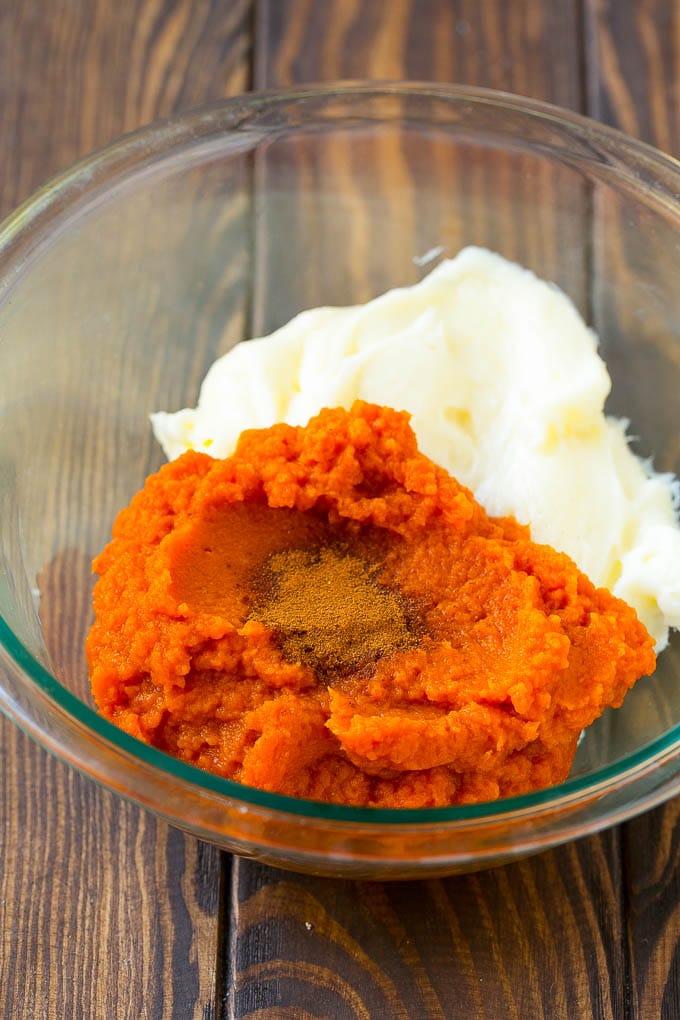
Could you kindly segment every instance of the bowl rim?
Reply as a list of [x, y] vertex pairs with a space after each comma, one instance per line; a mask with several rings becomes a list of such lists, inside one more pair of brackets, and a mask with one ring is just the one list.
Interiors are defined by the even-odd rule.
[[[36, 219], [65, 204], [75, 191], [83, 191], [83, 185], [96, 185], [103, 171], [117, 171], [119, 164], [128, 162], [127, 155], [158, 139], [177, 143], [196, 140], [216, 114], [232, 112], [230, 129], [239, 129], [241, 113], [249, 121], [254, 111], [294, 100], [349, 97], [358, 95], [384, 98], [388, 96], [467, 100], [477, 105], [503, 108], [533, 117], [545, 123], [568, 127], [583, 141], [603, 140], [617, 147], [617, 161], [623, 154], [637, 157], [643, 165], [649, 164], [657, 171], [665, 171], [675, 178], [676, 190], [669, 195], [680, 214], [680, 160], [648, 143], [583, 114], [534, 98], [501, 90], [459, 84], [418, 81], [348, 79], [248, 92], [193, 107], [182, 113], [158, 119], [124, 134], [84, 155], [35, 190], [0, 222], [0, 258], [19, 232], [24, 233]], [[7, 281], [0, 276], [0, 299]], [[619, 164], [616, 168], [623, 173], [626, 167]], [[167, 151], [170, 146], [165, 144], [161, 151]], [[640, 186], [639, 175], [634, 176]]]
[[[435, 98], [503, 108], [569, 129], [582, 141], [600, 141], [612, 156], [639, 162], [638, 172], [629, 171], [640, 188], [649, 184], [640, 180], [640, 168], [668, 175], [674, 184], [655, 181], [680, 218], [680, 161], [639, 140], [585, 116], [542, 101], [492, 89], [440, 83], [351, 80], [268, 90], [219, 100], [141, 127], [88, 154], [38, 189], [0, 224], [0, 260], [21, 255], [8, 274], [0, 261], [0, 304], [28, 259], [21, 247], [30, 231], [38, 231], [43, 241], [56, 216], [64, 215], [89, 192], [95, 191], [102, 181], [139, 165], [139, 155], [160, 158], [177, 145], [187, 144], [214, 130], [213, 120], [219, 113], [230, 118], [223, 131], [236, 130], [257, 111], [298, 100], [346, 99], [352, 96]], [[0, 614], [0, 645], [40, 699], [55, 706], [96, 740], [96, 745], [122, 754], [129, 762], [142, 764], [196, 793], [217, 795], [221, 801], [267, 809], [280, 814], [319, 821], [411, 826], [450, 823], [509, 821], [516, 817], [538, 817], [629, 785], [661, 763], [680, 758], [680, 723], [648, 744], [600, 768], [551, 787], [510, 798], [448, 807], [395, 808], [375, 807], [351, 807], [278, 794], [237, 783], [176, 759], [124, 732], [67, 689], [31, 653]], [[9, 705], [0, 702], [0, 707], [44, 746], [105, 786], [113, 785], [48, 740], [46, 734], [35, 724], [27, 725]], [[655, 788], [615, 813], [618, 822], [672, 796], [680, 787], [680, 769], [673, 782], [666, 785], [661, 796]], [[608, 822], [592, 817], [581, 831], [596, 831]], [[617, 167], [623, 175], [630, 169], [625, 165]], [[559, 834], [546, 844], [559, 841]]]

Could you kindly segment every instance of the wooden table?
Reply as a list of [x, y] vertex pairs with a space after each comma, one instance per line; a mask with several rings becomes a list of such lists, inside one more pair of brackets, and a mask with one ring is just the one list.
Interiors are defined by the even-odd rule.
[[[473, 876], [410, 884], [351, 883], [300, 877], [220, 854], [99, 789], [36, 747], [6, 721], [0, 721], [0, 1017], [5, 1018], [338, 1018], [630, 1018], [680, 1018], [680, 884], [678, 800], [621, 827], [518, 864]], [[138, 125], [221, 96], [295, 82], [355, 77], [428, 79], [490, 86], [544, 99], [611, 123], [672, 153], [680, 154], [680, 5], [674, 0], [184, 0], [4, 0], [0, 5], [0, 212], [4, 215], [39, 184], [80, 155]]]

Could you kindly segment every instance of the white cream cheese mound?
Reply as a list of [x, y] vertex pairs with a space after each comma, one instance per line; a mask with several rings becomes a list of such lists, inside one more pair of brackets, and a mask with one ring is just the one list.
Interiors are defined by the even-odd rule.
[[242, 430], [277, 423], [304, 424], [323, 407], [350, 406], [356, 398], [409, 411], [421, 450], [471, 489], [490, 515], [512, 515], [531, 526], [532, 539], [566, 552], [597, 586], [605, 586], [633, 606], [661, 649], [668, 641], [668, 627], [680, 627], [680, 530], [674, 509], [679, 483], [670, 476], [657, 475], [628, 449], [625, 421], [604, 418], [603, 405], [612, 384], [597, 350], [597, 340], [564, 292], [487, 250], [469, 247], [439, 266], [416, 286], [391, 291], [361, 307], [309, 309], [269, 336], [239, 344], [212, 366], [203, 382], [197, 408], [151, 415], [154, 432], [170, 459], [189, 449], [203, 450], [218, 458], [230, 455]]

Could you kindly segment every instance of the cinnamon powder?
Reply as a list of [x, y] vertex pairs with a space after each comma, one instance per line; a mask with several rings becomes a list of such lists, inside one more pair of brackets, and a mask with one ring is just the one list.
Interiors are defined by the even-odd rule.
[[306, 663], [325, 679], [339, 676], [414, 645], [418, 637], [415, 616], [399, 593], [376, 582], [377, 565], [368, 563], [345, 548], [336, 545], [325, 548], [287, 550], [273, 554], [268, 560], [257, 583], [259, 598], [249, 617], [261, 621], [277, 635], [285, 656], [289, 661]]

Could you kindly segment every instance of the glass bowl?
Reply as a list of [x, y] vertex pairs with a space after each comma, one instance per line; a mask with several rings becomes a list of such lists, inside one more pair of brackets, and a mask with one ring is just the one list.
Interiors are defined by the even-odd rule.
[[598, 331], [613, 381], [610, 411], [630, 418], [640, 454], [654, 454], [657, 468], [678, 471], [680, 461], [675, 405], [680, 388], [680, 290], [675, 276], [680, 237], [680, 163], [577, 115], [506, 94], [447, 86], [358, 84], [296, 89], [229, 100], [144, 129], [95, 154], [46, 186], [6, 221], [0, 232], [0, 700], [4, 712], [45, 747], [103, 785], [226, 850], [318, 874], [390, 878], [429, 876], [490, 866], [598, 830], [661, 802], [680, 789], [680, 687], [677, 640], [663, 653], [655, 676], [640, 681], [619, 712], [608, 712], [584, 736], [569, 781], [552, 789], [493, 803], [443, 809], [354, 809], [286, 798], [235, 784], [178, 762], [122, 733], [96, 713], [90, 697], [83, 645], [91, 619], [91, 558], [106, 544], [115, 514], [164, 460], [149, 431], [149, 412], [194, 404], [202, 377], [215, 357], [246, 336], [268, 332], [307, 306], [362, 302], [393, 286], [415, 282], [441, 257], [469, 244], [488, 246], [563, 287]]

